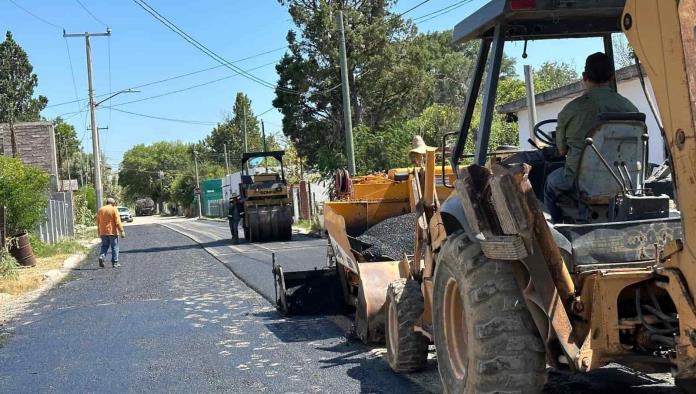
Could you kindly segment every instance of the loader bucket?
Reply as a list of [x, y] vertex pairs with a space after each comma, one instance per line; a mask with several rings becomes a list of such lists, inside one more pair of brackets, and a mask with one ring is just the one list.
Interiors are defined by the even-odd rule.
[[341, 288], [335, 269], [331, 268], [302, 271], [294, 271], [286, 272], [280, 265], [276, 265], [273, 269], [277, 308], [284, 316], [295, 315], [339, 314], [345, 311], [342, 297]]
[[356, 309], [356, 332], [359, 338], [365, 343], [375, 343], [384, 341], [384, 335], [386, 316], [384, 305], [386, 301], [387, 291], [389, 283], [400, 278], [398, 261], [390, 261], [386, 262], [359, 263], [360, 277], [360, 284], [358, 296], [358, 306]]

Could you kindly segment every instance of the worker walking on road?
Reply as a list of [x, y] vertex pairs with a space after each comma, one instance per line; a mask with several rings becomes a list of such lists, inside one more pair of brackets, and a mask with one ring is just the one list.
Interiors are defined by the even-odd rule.
[[239, 231], [238, 227], [243, 213], [243, 206], [241, 202], [237, 193], [232, 193], [231, 197], [229, 201], [228, 218], [233, 243], [239, 243]]
[[111, 249], [112, 258], [111, 260], [113, 268], [121, 267], [118, 261], [119, 255], [119, 235], [125, 238], [125, 233], [114, 198], [108, 198], [105, 205], [98, 210], [96, 217], [96, 221], [98, 229], [98, 233], [101, 239], [101, 247], [99, 257], [99, 267], [104, 268], [104, 260], [110, 247]]

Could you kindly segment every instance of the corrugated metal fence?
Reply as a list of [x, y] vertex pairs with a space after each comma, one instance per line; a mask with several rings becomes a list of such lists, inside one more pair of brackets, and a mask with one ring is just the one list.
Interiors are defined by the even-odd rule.
[[41, 239], [45, 242], [51, 243], [55, 243], [66, 237], [71, 237], [75, 235], [74, 222], [74, 214], [72, 192], [59, 192], [53, 194], [50, 199], [46, 208], [45, 221], [39, 225], [38, 231]]
[[203, 208], [202, 212], [204, 216], [211, 217], [217, 217], [222, 218], [227, 217], [226, 204], [224, 199], [219, 199], [215, 200], [209, 200], [205, 202]]

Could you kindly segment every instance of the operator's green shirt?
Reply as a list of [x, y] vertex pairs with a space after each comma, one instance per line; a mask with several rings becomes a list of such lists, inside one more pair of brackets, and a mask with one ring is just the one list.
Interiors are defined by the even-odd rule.
[[606, 112], [638, 112], [638, 110], [629, 100], [617, 93], [607, 86], [590, 88], [581, 96], [568, 103], [559, 114], [556, 133], [556, 142], [559, 150], [568, 149], [565, 167], [565, 173], [568, 178], [574, 180], [576, 170], [579, 164], [580, 157], [585, 145], [584, 141], [592, 128], [596, 124], [598, 114]]

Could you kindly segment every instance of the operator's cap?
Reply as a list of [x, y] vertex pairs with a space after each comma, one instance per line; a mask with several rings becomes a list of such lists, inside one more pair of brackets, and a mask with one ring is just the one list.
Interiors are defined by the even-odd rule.
[[233, 192], [232, 194], [231, 192], [230, 199], [233, 199], [238, 198], [238, 194], [236, 192]]
[[435, 151], [438, 149], [433, 147], [427, 146], [422, 137], [417, 135], [412, 138], [412, 148], [409, 153], [409, 159], [413, 162], [417, 162], [418, 158], [424, 155], [429, 151]]

